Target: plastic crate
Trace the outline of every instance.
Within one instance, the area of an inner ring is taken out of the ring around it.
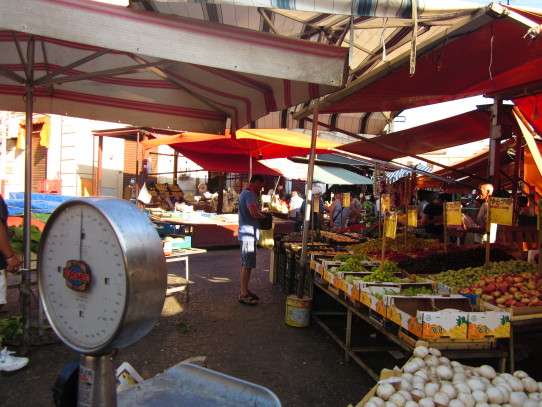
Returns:
[[[43,180],[39,180],[38,191],[40,193],[61,194],[62,190],[62,181],[58,179],[48,180],[50,179],[41,179]]]

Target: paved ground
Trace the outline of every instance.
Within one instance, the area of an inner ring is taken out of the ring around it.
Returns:
[[[286,297],[278,287],[269,283],[269,251],[260,248],[258,255],[258,268],[253,271],[251,290],[261,295],[261,302],[256,308],[238,304],[237,297],[239,282],[239,252],[234,249],[191,255],[190,260],[190,288],[188,305],[183,294],[179,293],[166,298],[161,318],[150,334],[140,341],[118,352],[114,359],[115,368],[126,360],[147,380],[179,362],[195,356],[205,356],[207,368],[266,387],[276,394],[284,406],[346,406],[350,403],[355,405],[373,385],[372,380],[355,364],[344,364],[342,351],[319,327],[295,328],[284,323]],[[0,376],[0,406],[53,406],[51,388],[63,366],[78,355],[63,344],[32,347],[29,351],[30,365],[10,377]],[[183,280],[184,272],[183,263],[169,263],[169,281],[174,284]],[[16,301],[11,301],[10,310],[16,309]]]
[[[152,331],[143,339],[127,348],[119,350],[114,359],[115,368],[127,360],[146,380],[191,357],[205,356],[207,368],[266,387],[275,393],[285,407],[300,406],[344,407],[359,402],[374,384],[368,375],[355,363],[344,363],[344,354],[338,345],[326,335],[320,327],[294,328],[284,323],[286,297],[277,286],[269,283],[269,250],[258,249],[258,268],[254,270],[250,289],[260,295],[261,303],[255,307],[240,305],[237,300],[239,281],[239,254],[237,248],[191,255],[190,260],[190,287],[188,304],[184,293],[177,293],[166,298],[161,318]],[[30,361],[29,367],[11,376],[0,376],[0,406],[8,407],[25,406],[53,406],[51,388],[63,367],[78,355],[61,343],[31,347],[28,353]],[[540,347],[534,345],[542,339],[539,334],[520,335],[517,368],[524,369],[541,381],[542,371],[537,367],[542,359]],[[169,263],[168,280],[171,288],[184,282],[184,263]],[[17,312],[17,289],[11,289],[10,313]],[[371,339],[370,332],[361,332]]]

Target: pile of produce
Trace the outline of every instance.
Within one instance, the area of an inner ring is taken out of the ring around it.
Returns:
[[[534,274],[530,272],[526,272],[519,274],[504,274],[496,276],[484,276],[478,281],[472,285],[459,291],[464,294],[474,294],[479,296],[485,301],[504,309],[508,307],[542,306],[542,280],[538,274]]]
[[[331,240],[334,242],[341,244],[346,244],[357,243],[360,241],[357,239],[355,239],[342,234],[333,232],[325,231],[321,231],[320,233],[323,238],[326,238]]]
[[[363,281],[368,282],[400,282],[401,280],[400,278],[396,277],[394,273],[401,272],[398,268],[396,263],[386,260],[377,267],[373,268],[371,274],[366,276],[362,278]]]
[[[527,262],[520,260],[509,260],[511,261],[506,261],[491,263],[486,267],[469,267],[458,270],[450,270],[431,276],[431,279],[438,282],[457,289],[464,289],[474,284],[485,276],[494,276],[508,274],[521,274],[527,272],[535,274],[537,265],[531,262]]]
[[[481,246],[474,248],[467,248],[459,246],[455,246],[447,254],[441,251],[418,257],[409,257],[405,259],[398,260],[392,259],[397,261],[400,268],[410,273],[425,274],[433,274],[448,270],[456,270],[468,267],[477,267],[485,265],[486,251],[485,247]],[[496,262],[507,261],[515,259],[515,257],[507,253],[499,247],[490,247],[490,262]]]
[[[13,250],[19,253],[22,253],[24,249],[23,239],[24,233],[24,227],[22,223],[21,225],[17,226],[10,226],[8,229],[8,234],[11,246]],[[41,238],[42,233],[37,226],[31,225],[30,229],[31,235],[31,241],[30,248],[32,252],[37,253],[39,246],[39,242]]]
[[[441,406],[456,407],[483,407],[498,406],[521,407],[538,407],[542,405],[542,383],[536,381],[523,371],[517,371],[513,374],[505,373],[498,374],[492,366],[485,365],[475,368],[468,368],[457,362],[441,356],[441,352],[437,349],[419,346],[414,349],[414,357],[404,365],[400,375],[380,382],[376,388],[376,395],[367,400],[363,407],[437,407]]]
[[[397,234],[396,239],[386,238],[386,251],[392,251],[409,252],[416,249],[438,246],[439,244],[438,240],[428,239],[420,239],[408,233],[405,244],[405,233],[401,234]],[[382,239],[381,238],[350,246],[349,249],[355,253],[363,253],[365,254],[374,252],[377,253],[382,250]]]

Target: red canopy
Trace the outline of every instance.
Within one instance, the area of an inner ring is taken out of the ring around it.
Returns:
[[[320,112],[325,113],[354,112],[396,111],[484,94],[495,95],[525,88],[541,81],[540,74],[542,63],[542,39],[531,29],[532,36],[527,34],[528,27],[542,24],[542,15],[538,13],[521,14],[519,10],[492,3],[488,12],[484,15],[473,18],[471,26],[462,27],[453,35],[447,38],[443,37],[429,44],[419,44],[415,74],[410,76],[409,56],[405,55],[390,61],[387,68],[361,76],[352,82],[344,89],[328,95],[320,105]],[[296,115],[297,119],[310,112],[311,106]]]
[[[542,94],[537,94],[525,97],[512,100],[519,109],[524,116],[529,122],[536,132],[540,135],[542,135]],[[535,120],[536,116],[533,116],[535,112],[535,108],[539,118]]]
[[[417,155],[464,144],[488,138],[490,129],[490,115],[485,110],[479,109],[445,119],[370,139],[370,141],[361,141],[344,145],[339,148],[349,152],[377,159],[388,161],[405,156],[405,152],[411,155]],[[389,145],[392,149],[384,147]]]
[[[147,149],[160,145],[168,145],[199,165],[203,168],[212,171],[249,173],[250,167],[249,155],[253,160],[252,171],[267,174],[280,175],[276,171],[262,165],[265,169],[254,165],[256,159],[285,158],[300,155],[310,154],[311,136],[302,133],[281,129],[243,129],[236,131],[235,136],[186,132],[171,136],[162,137],[142,142],[143,148]],[[318,139],[316,145],[316,154],[327,153],[329,148],[336,148],[342,144],[324,139]]]

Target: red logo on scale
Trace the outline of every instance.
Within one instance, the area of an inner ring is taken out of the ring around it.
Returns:
[[[85,291],[88,287],[91,281],[90,269],[87,264],[81,261],[73,260],[69,260],[66,264],[66,266],[63,270],[63,277],[65,278],[67,287],[68,287],[75,291]]]

